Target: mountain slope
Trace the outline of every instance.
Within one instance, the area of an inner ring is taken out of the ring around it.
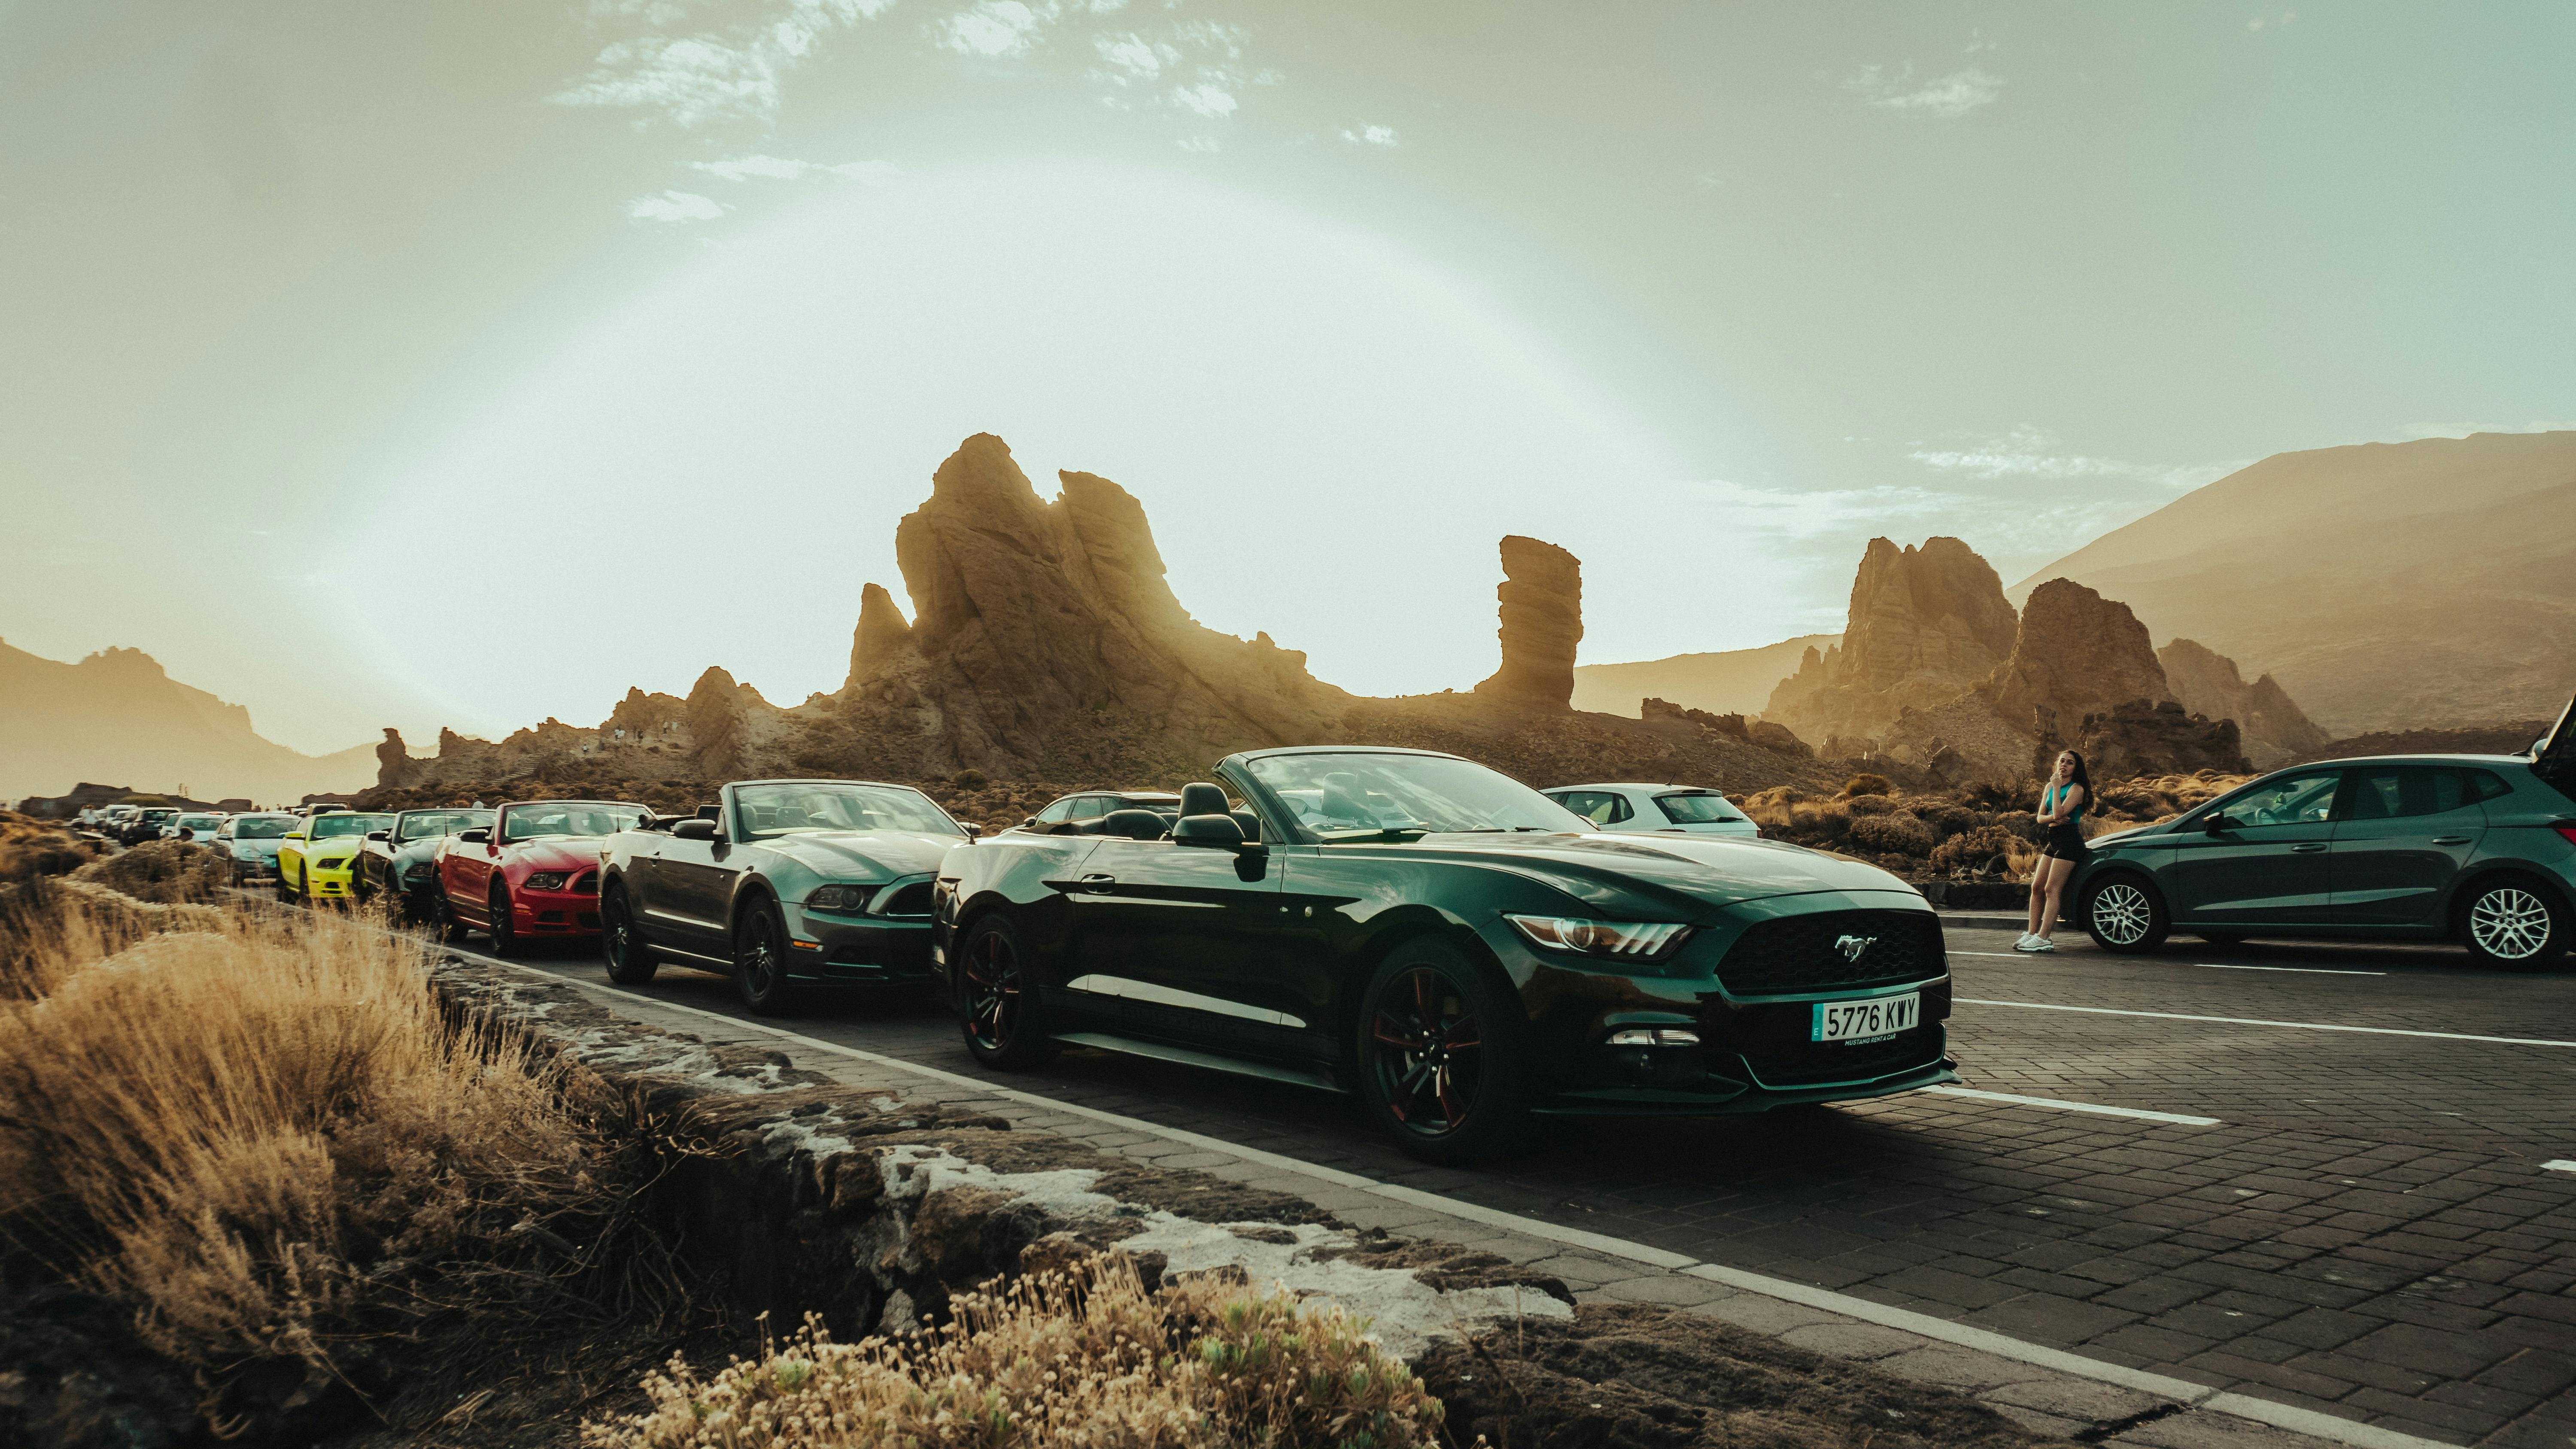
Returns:
[[[1750,649],[1677,655],[1650,661],[1575,666],[1574,709],[1630,716],[1636,715],[1642,699],[1651,697],[1716,714],[1759,713],[1779,682],[1795,673],[1807,648],[1825,649],[1839,642],[1838,634],[1817,634]]]
[[[263,802],[296,799],[306,793],[354,789],[374,781],[377,757],[371,744],[319,757],[301,754],[257,735],[246,709],[170,679],[155,659],[135,649],[108,649],[70,665],[0,644],[0,799],[58,793],[79,780],[114,780],[147,790],[175,790],[184,785],[197,798],[247,797]]]
[[[2576,431],[2363,445],[2276,455],[2213,483],[2034,572],[2011,591],[2017,600],[2046,579],[2066,577],[2127,602],[2161,640],[2187,636],[2233,658],[2248,675],[2271,673],[2321,727],[2335,733],[2552,716],[2576,688]]]

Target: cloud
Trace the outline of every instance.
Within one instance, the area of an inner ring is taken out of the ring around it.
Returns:
[[[730,208],[702,195],[667,189],[662,193],[634,198],[625,205],[626,214],[632,219],[672,224],[711,220],[723,216]]]
[[[1918,449],[1905,455],[1911,460],[1940,472],[1955,473],[1988,480],[2011,479],[2062,481],[2095,478],[2130,480],[2183,493],[2245,466],[2245,462],[2179,465],[2141,463],[2069,453],[2058,448],[2056,438],[2026,424],[1999,438],[1957,449]]]
[[[2275,16],[2259,16],[2247,22],[2246,29],[2250,32],[2260,32],[2268,26],[2276,28],[2285,28],[2296,20],[2296,11],[2285,11]]]
[[[586,79],[552,97],[556,105],[653,111],[685,129],[730,122],[766,123],[776,118],[783,75],[815,53],[828,34],[885,13],[894,0],[773,0],[760,18],[726,29],[679,37],[656,34],[615,42],[601,51]],[[594,18],[641,22],[657,30],[683,21],[687,7],[672,0],[602,0],[593,7]]]
[[[1101,34],[1094,37],[1094,48],[1109,69],[1094,74],[1115,84],[1121,85],[1158,79],[1166,68],[1177,65],[1182,59],[1182,52],[1172,45],[1131,33],[1121,35]]]
[[[1204,118],[1221,119],[1231,115],[1238,109],[1238,101],[1232,92],[1215,82],[1202,82],[1191,86],[1175,86],[1170,95],[1174,103]]]
[[[1865,66],[1846,83],[1846,88],[1865,95],[1870,106],[1902,113],[1951,120],[1999,100],[2004,78],[1980,68],[1966,69],[1916,84],[1911,63],[1891,72],[1878,65]]]
[[[1342,138],[1348,142],[1393,148],[1400,144],[1397,132],[1392,127],[1372,124],[1355,131],[1346,129],[1340,133]]]
[[[1219,152],[1222,148],[1220,142],[1212,136],[1198,135],[1181,139],[1175,144],[1186,152],[1201,154],[1211,154]]]
[[[894,179],[902,173],[892,162],[877,160],[830,164],[761,155],[754,155],[717,161],[690,163],[692,169],[729,181],[762,180],[794,181],[809,176],[822,175],[863,182],[876,182]]]
[[[947,50],[990,58],[1010,58],[1026,55],[1034,48],[1041,29],[1057,17],[1060,8],[1052,3],[1035,10],[1020,0],[980,0],[976,4],[947,18],[938,29],[940,45]]]
[[[2533,433],[2576,430],[2576,420],[2536,420],[2518,426],[2504,423],[2484,422],[2422,423],[2408,424],[2403,431],[2409,439],[2449,438],[2464,438],[2475,433]]]

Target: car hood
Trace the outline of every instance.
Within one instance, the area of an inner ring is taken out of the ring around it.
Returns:
[[[584,837],[540,838],[503,847],[507,860],[536,870],[575,870],[598,863],[606,842],[604,838]]]
[[[281,842],[279,838],[265,838],[239,839],[229,842],[236,852],[246,848],[256,854],[268,856],[277,855]]]
[[[969,844],[963,837],[904,832],[867,831],[798,833],[761,842],[761,846],[801,865],[827,880],[874,882],[935,871],[948,850]]]
[[[1892,873],[1853,858],[1748,836],[1600,834],[1535,836],[1436,835],[1390,849],[1412,858],[1429,854],[1506,866],[1540,877],[1601,909],[1617,909],[1620,896],[1645,892],[1722,906],[1772,896],[1820,892],[1919,892]]]

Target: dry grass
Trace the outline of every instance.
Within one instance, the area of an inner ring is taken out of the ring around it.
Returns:
[[[526,1332],[562,1331],[566,1305],[608,1316],[634,1248],[622,1224],[638,1172],[616,1145],[615,1103],[582,1103],[561,1069],[514,1037],[448,1019],[429,992],[424,944],[336,914],[243,914],[206,906],[122,906],[91,882],[66,882],[20,904],[0,935],[0,1234],[71,1280],[133,1304],[144,1341],[174,1359],[214,1373],[280,1357],[330,1370],[347,1349],[369,1356],[398,1343],[425,1345],[401,1371],[424,1379],[464,1359],[497,1355]]]
[[[0,811],[0,884],[20,883],[44,876],[62,875],[76,870],[93,860],[95,848],[59,825],[10,811]]]
[[[2032,815],[2038,787],[1980,785],[1962,791],[1913,793],[1881,788],[1881,776],[1856,776],[1839,795],[1819,796],[1786,785],[1735,798],[1769,838],[1862,856],[1915,879],[2004,878],[2027,881],[2036,865],[2043,833]],[[2207,772],[2102,783],[2082,825],[2088,836],[2170,818],[2245,782],[2249,777]]]
[[[224,857],[211,847],[186,840],[164,839],[149,841],[83,866],[76,874],[79,879],[94,882],[140,900],[163,904],[211,901],[230,884],[230,868]]]
[[[1304,1311],[1290,1295],[1260,1296],[1204,1279],[1145,1293],[1130,1259],[1113,1254],[952,1300],[953,1319],[913,1340],[834,1344],[813,1327],[754,1362],[736,1361],[708,1381],[680,1361],[647,1381],[648,1413],[585,1425],[582,1442],[591,1449],[859,1449],[898,1444],[923,1449],[1210,1449],[1245,1444],[1291,1449],[1409,1449],[1436,1444],[1443,1411],[1412,1373],[1364,1337],[1366,1324],[1337,1309]]]

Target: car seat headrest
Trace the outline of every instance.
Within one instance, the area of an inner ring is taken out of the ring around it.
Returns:
[[[1113,811],[1100,820],[1098,830],[1101,835],[1149,841],[1160,839],[1167,833],[1168,825],[1164,817],[1154,811],[1130,808]]]
[[[1229,813],[1228,797],[1221,785],[1199,782],[1185,785],[1181,793],[1179,815],[1184,818],[1200,815]]]

